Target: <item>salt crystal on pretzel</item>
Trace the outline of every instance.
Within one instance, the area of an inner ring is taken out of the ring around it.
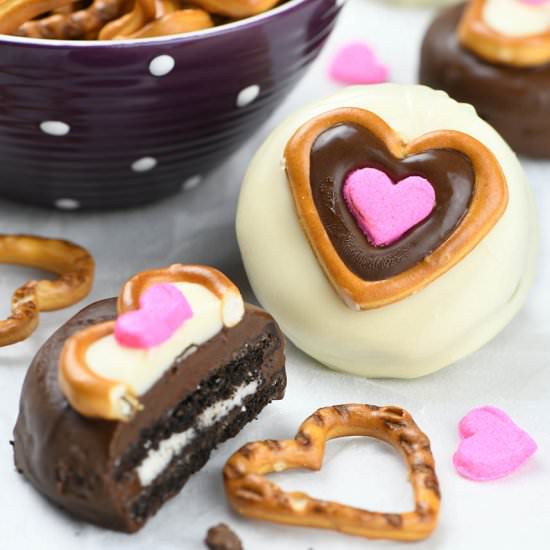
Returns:
[[[247,444],[229,458],[224,468],[224,481],[226,495],[232,507],[241,514],[251,518],[298,526],[323,528],[369,538],[413,541],[427,538],[437,526],[440,504],[440,496],[434,461],[428,437],[420,430],[409,413],[400,408],[391,406],[381,407],[363,404],[348,404],[319,409],[302,424],[294,440],[278,441],[269,440]],[[371,436],[386,442],[398,449],[409,466],[409,479],[413,488],[415,499],[415,511],[400,514],[371,512],[333,502],[315,499],[304,493],[294,492],[288,493],[263,476],[269,473],[299,468],[321,470],[326,440],[346,436]]]
[[[66,240],[50,239],[28,235],[0,235],[0,263],[30,266],[58,274],[59,278],[55,280],[29,281],[15,291],[12,300],[12,313],[8,319],[0,321],[0,346],[5,346],[25,339],[33,332],[37,325],[40,311],[49,311],[69,307],[84,298],[89,292],[92,286],[95,266],[92,256],[83,248]]]

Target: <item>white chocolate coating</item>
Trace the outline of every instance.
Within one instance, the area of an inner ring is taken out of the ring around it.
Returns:
[[[516,0],[487,0],[483,9],[483,19],[492,29],[505,36],[516,37],[540,34],[550,30],[550,1],[539,5],[532,5]]]
[[[222,317],[222,301],[203,285],[186,283],[173,283],[187,299],[193,312],[193,317],[185,322],[166,342],[149,349],[134,349],[125,347],[118,343],[114,335],[105,336],[91,345],[86,354],[86,361],[90,369],[102,377],[123,382],[131,387],[136,395],[143,395],[158,381],[179,355],[192,346],[199,346],[220,332],[224,325]]]
[[[442,368],[479,348],[496,335],[512,318],[524,302],[533,277],[537,244],[536,214],[530,189],[516,156],[494,130],[478,117],[471,106],[457,103],[442,92],[419,86],[384,84],[349,88],[311,105],[296,113],[280,125],[263,144],[250,165],[242,187],[237,216],[237,235],[246,270],[258,300],[275,318],[289,338],[301,349],[329,367],[368,377],[418,377]],[[345,106],[364,108],[379,115],[404,138],[409,140],[434,130],[449,129],[465,132],[479,140],[492,151],[503,168],[509,187],[509,204],[503,216],[477,247],[452,269],[419,292],[401,301],[375,310],[353,311],[344,304],[324,274],[299,223],[284,170],[283,155],[287,141],[300,126],[313,117],[327,111]]]

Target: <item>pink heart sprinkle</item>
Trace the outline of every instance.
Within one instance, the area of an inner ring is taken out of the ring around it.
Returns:
[[[184,322],[193,317],[191,306],[183,294],[172,284],[163,283],[152,286],[142,294],[139,301],[141,308],[121,315],[117,320],[115,326],[115,338],[122,346],[139,349],[148,349],[161,344],[166,341],[181,327]]]
[[[461,421],[459,425],[459,433],[462,440],[457,451],[454,455],[453,462],[458,473],[464,477],[477,481],[486,481],[501,478],[510,474],[522,465],[537,449],[537,445],[531,437],[514,423],[503,411],[491,406],[485,406],[471,411]]]
[[[359,42],[351,42],[340,49],[336,54],[329,68],[329,76],[335,81],[346,84],[371,84],[382,83],[386,81],[388,77],[388,68],[379,62],[374,52],[367,44]]]
[[[350,211],[373,246],[382,246],[391,244],[396,241],[410,229],[428,217],[435,207],[436,200],[434,188],[427,179],[417,176],[410,176],[395,184],[383,171],[372,168],[365,168],[354,171],[346,180],[343,189],[344,198]]]

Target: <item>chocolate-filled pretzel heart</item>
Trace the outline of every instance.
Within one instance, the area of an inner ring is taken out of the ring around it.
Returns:
[[[50,239],[29,235],[0,235],[0,263],[29,266],[45,270],[59,275],[57,280],[29,281],[15,291],[12,298],[12,312],[8,319],[0,321],[0,347],[18,342],[28,337],[36,329],[40,311],[50,311],[65,308],[78,302],[88,294],[92,286],[95,267],[94,261],[88,251],[77,245],[67,241],[56,239]]]
[[[487,0],[472,0],[467,6],[460,22],[458,29],[459,39],[461,44],[483,58],[491,62],[521,67],[532,67],[547,64],[550,60],[550,26],[545,32],[515,36],[503,34],[489,25],[484,14],[487,4]],[[526,9],[536,9],[538,6],[530,6]]]
[[[241,514],[252,518],[299,526],[324,528],[359,536],[413,541],[423,539],[430,535],[437,525],[440,503],[439,487],[429,440],[406,411],[394,406],[380,407],[363,404],[348,404],[319,409],[302,424],[294,440],[279,441],[269,440],[247,444],[229,458],[224,468],[225,493],[232,507]],[[347,436],[371,436],[386,442],[398,449],[409,466],[409,478],[413,488],[415,499],[415,511],[401,514],[373,512],[313,498],[302,492],[287,493],[263,476],[270,473],[299,468],[321,470],[326,440]]]
[[[288,142],[285,152],[287,174],[299,219],[312,248],[331,283],[349,306],[355,309],[372,309],[400,300],[425,286],[446,272],[468,254],[492,228],[504,212],[508,199],[507,184],[499,164],[491,152],[471,136],[456,131],[444,130],[429,133],[406,143],[379,117],[370,111],[354,108],[343,108],[317,116],[300,128]],[[433,186],[436,198],[435,207],[429,216],[389,246],[377,247],[370,243],[346,204],[342,189],[350,175],[361,168],[372,168],[386,173],[396,183],[409,176],[421,176]]]

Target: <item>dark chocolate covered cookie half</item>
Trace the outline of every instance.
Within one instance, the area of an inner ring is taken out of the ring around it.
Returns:
[[[130,532],[138,530],[170,498],[178,493],[192,474],[200,470],[218,444],[234,436],[270,402],[285,395],[284,338],[272,317],[261,309],[244,303],[237,288],[222,273],[205,266],[174,265],[168,268],[140,273],[125,284],[118,299],[105,299],[86,308],[58,330],[37,353],[24,382],[14,438],[15,466],[42,494],[74,516],[106,528]]]
[[[421,84],[446,91],[450,96],[458,101],[472,104],[480,116],[492,125],[517,153],[536,158],[550,158],[550,20],[545,3],[539,6],[528,5],[517,0],[476,0],[446,9],[437,16],[426,33],[422,45],[419,78]],[[548,18],[548,32],[542,33],[537,31],[545,17]],[[537,10],[541,10],[541,17],[532,16]],[[528,12],[528,20],[523,16],[524,12]]]

